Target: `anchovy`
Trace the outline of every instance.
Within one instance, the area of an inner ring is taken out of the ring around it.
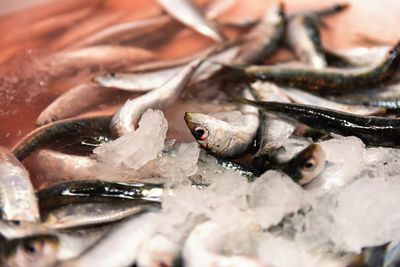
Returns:
[[[261,110],[275,114],[289,120],[299,122],[323,132],[339,134],[345,136],[355,136],[361,139],[367,145],[373,146],[396,147],[400,146],[400,140],[398,137],[400,133],[400,119],[396,118],[391,118],[368,116],[363,116],[312,106],[290,103],[266,102],[249,100],[227,92],[238,101],[245,104],[256,106]]]
[[[0,149],[0,215],[3,220],[30,222],[39,222],[39,210],[33,187],[28,172],[22,164],[11,152],[1,146]]]
[[[160,87],[144,95],[128,101],[123,105],[113,117],[110,126],[111,130],[115,136],[121,136],[136,129],[138,122],[145,111],[150,108],[157,109],[163,109],[172,104],[176,100],[191,78],[194,73],[204,61],[204,57],[193,61],[187,65],[171,79]]]
[[[293,88],[284,88],[284,91],[293,102],[301,104],[310,105],[346,112],[358,115],[376,115],[385,113],[385,107],[381,108],[377,107],[367,107],[369,106],[362,103],[360,103],[357,105],[348,105],[328,100],[324,98]]]
[[[218,42],[224,41],[226,38],[213,22],[208,20],[203,16],[201,12],[191,1],[185,0],[175,0],[171,1],[163,0],[157,0],[160,5],[172,16],[184,24],[192,28],[198,32]]]
[[[160,203],[163,192],[162,185],[141,184],[137,184],[117,182],[109,182],[97,180],[76,180],[74,181],[66,182],[41,190],[37,194],[38,196],[40,209],[50,209],[73,203],[96,202],[102,202],[125,201],[133,203]]]
[[[49,144],[54,141],[74,137],[81,136],[82,132],[82,126],[100,132],[107,132],[112,116],[103,114],[101,115],[93,115],[77,118],[66,119],[47,124],[38,128],[31,132],[18,142],[11,150],[18,160],[22,160],[26,157],[33,151],[36,149]]]
[[[41,112],[35,123],[38,126],[44,125],[53,121],[69,118],[80,115],[92,107],[99,105],[116,96],[124,96],[124,92],[100,87],[94,84],[86,83],[77,86],[63,93],[57,98]],[[129,95],[126,93],[125,99],[127,99]]]
[[[249,150],[253,143],[259,124],[258,111],[253,108],[249,109],[244,106],[242,109],[243,121],[236,124],[219,119],[209,115],[191,112],[186,112],[184,118],[189,129],[200,145],[208,152],[215,155],[226,158],[233,158],[241,156]],[[249,91],[245,89],[244,94],[252,97]]]
[[[244,76],[250,79],[258,79],[271,81],[280,85],[288,86],[327,93],[331,93],[339,91],[346,91],[364,88],[370,88],[384,85],[392,82],[399,68],[400,62],[400,43],[398,43],[389,54],[386,60],[374,68],[368,68],[347,70],[332,68],[328,68],[317,70],[309,67],[283,66],[249,66],[245,67],[233,66],[224,66],[229,72],[225,74],[226,79],[240,79]]]
[[[78,203],[76,204],[72,204],[59,208],[48,213],[43,221],[44,225],[52,229],[60,229],[91,226],[108,223],[115,222],[136,214],[153,209],[159,206],[157,203],[145,204],[141,204],[137,205],[132,203]]]
[[[269,8],[259,23],[249,34],[244,37],[245,40],[248,40],[241,48],[237,56],[233,62],[236,64],[247,64],[251,63],[256,64],[262,62],[274,53],[283,34],[285,25],[284,7],[282,3]]]
[[[9,240],[5,242],[0,243],[0,266],[25,266],[40,267],[44,266],[47,267],[54,266],[57,261],[57,251],[59,244],[59,242],[56,236],[43,234],[44,235],[36,235],[30,236]]]

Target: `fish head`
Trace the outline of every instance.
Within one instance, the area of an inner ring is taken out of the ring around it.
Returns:
[[[296,181],[298,184],[303,185],[308,183],[322,172],[325,166],[326,156],[320,145],[312,143],[308,146],[297,154],[288,164],[287,172],[295,182]]]
[[[27,266],[31,267],[40,266],[54,266],[57,260],[57,252],[59,244],[58,238],[52,235],[36,235],[20,238],[14,239],[7,241],[2,244],[0,260],[1,266]]]
[[[229,156],[232,147],[231,143],[233,137],[228,128],[229,128],[227,123],[223,121],[208,115],[192,112],[186,112],[184,118],[189,129],[196,140],[205,150],[212,154],[220,156]]]

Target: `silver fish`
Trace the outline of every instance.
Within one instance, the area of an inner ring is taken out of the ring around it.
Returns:
[[[69,118],[82,114],[90,108],[102,104],[114,96],[124,95],[124,93],[119,91],[100,87],[94,84],[89,83],[85,83],[72,88],[62,94],[57,98],[41,112],[35,123],[37,127],[57,120]],[[125,99],[129,96],[127,93]]]
[[[338,49],[334,50],[330,49],[325,49],[327,54],[331,56],[337,57],[341,59],[346,63],[352,66],[365,67],[374,66],[383,61],[388,53],[392,47],[390,46],[378,46],[369,48],[365,47],[360,47],[346,50],[342,49]]]
[[[204,57],[193,61],[187,65],[171,79],[160,87],[144,95],[128,101],[118,111],[113,117],[111,123],[110,127],[115,136],[121,136],[136,129],[138,122],[145,111],[150,108],[157,109],[163,109],[169,106],[176,100],[191,78],[194,73],[204,61]]]
[[[238,123],[229,122],[213,117],[215,116],[191,112],[186,112],[184,118],[189,129],[200,145],[209,152],[218,156],[231,158],[238,157],[248,151],[250,147],[251,147],[259,125],[258,110],[253,108],[250,109],[244,105],[241,110],[242,114],[242,121]],[[251,98],[251,93],[245,89],[244,94]]]
[[[77,203],[65,206],[49,212],[43,222],[44,225],[52,229],[58,229],[78,227],[86,226],[90,226],[107,223],[118,221],[132,215],[137,214],[155,207],[154,204],[146,204],[120,203]]]
[[[204,17],[199,9],[189,0],[157,0],[160,5],[172,16],[184,24],[192,28],[205,36],[209,37],[217,42],[220,42],[226,39],[222,32],[218,29],[214,23],[208,20]]]
[[[39,218],[39,210],[33,187],[31,183],[28,171],[25,168],[11,152],[4,148],[0,146],[0,201],[1,215],[2,219],[7,220],[31,222],[38,222]]]

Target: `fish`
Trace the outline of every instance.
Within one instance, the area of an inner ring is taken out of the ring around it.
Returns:
[[[156,55],[152,52],[145,49],[133,47],[112,45],[98,45],[100,46],[95,46],[72,50],[59,52],[37,61],[37,66],[38,70],[45,71],[54,76],[68,75],[69,73],[73,73],[78,70],[88,69],[90,70],[93,68],[98,69],[102,68],[105,70],[110,71],[117,70],[156,59]]]
[[[144,73],[111,73],[104,76],[97,76],[93,78],[93,82],[97,83],[104,87],[109,87],[136,92],[146,92],[150,90],[161,86],[167,81],[176,75],[184,66],[178,66],[160,70],[152,71]]]
[[[287,95],[293,102],[301,104],[317,106],[354,114],[359,115],[381,115],[385,114],[386,110],[384,106],[381,107],[375,106],[376,107],[365,105],[362,102],[357,105],[348,105],[332,101],[326,99],[309,93],[295,88],[291,88],[285,87],[284,91]]]
[[[288,19],[286,31],[286,41],[289,46],[295,53],[297,57],[303,63],[316,69],[322,69],[327,67],[327,62],[324,53],[323,46],[321,40],[320,34],[317,23],[316,18],[305,14],[295,14]]]
[[[247,64],[251,63],[254,64],[261,63],[275,52],[279,42],[282,38],[285,26],[285,22],[284,7],[282,3],[270,7],[264,15],[261,20],[247,35],[242,38],[248,41],[242,45],[238,54],[234,60],[234,64]]]
[[[127,217],[147,211],[153,211],[158,209],[159,207],[158,203],[140,204],[136,205],[132,203],[92,203],[79,203],[67,205],[48,212],[42,221],[43,225],[51,229],[62,229],[78,227],[85,227],[114,222],[121,220]]]
[[[88,109],[95,106],[102,104],[114,96],[121,95],[123,96],[123,92],[101,87],[91,83],[85,83],[74,87],[65,92],[58,97],[40,113],[35,123],[36,126],[41,126],[48,123],[59,120],[69,118],[80,115]],[[125,99],[129,97],[127,93]]]
[[[185,263],[185,266],[194,267],[201,266],[205,267],[212,266],[238,266],[259,267],[264,266],[255,259],[245,256],[225,255],[220,252],[223,238],[223,229],[217,224],[211,221],[207,221],[198,225],[191,231],[184,244],[182,251],[183,259]]]
[[[100,132],[107,132],[109,124],[112,118],[112,114],[105,114],[102,112],[83,116],[81,117],[61,120],[44,125],[34,130],[18,141],[11,150],[11,151],[18,160],[22,160],[35,150],[57,140],[81,136],[82,132],[82,126]]]
[[[243,115],[242,120],[236,123],[224,121],[223,118],[219,119],[214,116],[192,112],[186,112],[184,117],[186,124],[200,146],[210,153],[225,158],[234,158],[239,157],[248,151],[252,146],[259,124],[258,110],[253,108],[248,109],[244,106],[241,111]],[[245,90],[244,95],[252,96],[249,90]]]
[[[76,180],[63,183],[47,188],[41,190],[37,192],[40,209],[43,210],[53,209],[65,205],[74,203],[97,202],[106,202],[123,201],[133,203],[160,203],[163,193],[163,189],[162,185],[157,185],[136,183],[111,182],[96,180],[91,180]]]
[[[93,266],[104,267],[109,267],[132,266],[137,260],[141,249],[144,243],[150,239],[156,234],[157,226],[153,221],[157,219],[156,214],[150,213],[146,213],[141,215],[132,217],[120,223],[116,224],[96,243],[79,256],[73,259],[61,262],[58,266],[65,267]]]
[[[157,0],[158,3],[173,17],[184,24],[192,28],[203,35],[208,37],[212,39],[217,42],[221,42],[227,39],[223,34],[212,21],[206,19],[198,8],[191,1],[185,0]]]
[[[400,133],[400,126],[399,128],[400,119],[395,118],[368,116],[362,116],[320,107],[291,103],[266,102],[260,101],[252,101],[226,91],[231,97],[240,102],[255,106],[264,111],[272,113],[289,120],[302,123],[321,132],[330,133],[334,133],[345,136],[355,136],[361,139],[367,146],[397,147],[400,145],[400,141],[398,137]]]
[[[30,222],[34,223],[39,221],[39,210],[37,201],[32,183],[31,184],[29,173],[19,160],[6,148],[0,147],[0,213],[1,219],[10,221],[21,222]]]
[[[283,172],[287,174],[296,182],[301,185],[304,185],[308,183],[321,173],[324,169],[326,160],[326,156],[320,145],[314,143],[311,144],[301,151],[293,158],[288,162],[281,167]]]
[[[176,100],[191,78],[194,73],[200,66],[203,62],[205,58],[201,58],[195,60],[188,64],[172,78],[161,86],[151,91],[146,94],[131,100],[128,100],[116,113],[113,117],[110,124],[110,128],[114,136],[121,136],[136,129],[138,122],[145,111],[150,108],[155,109],[163,109],[172,104]]]
[[[357,107],[355,106],[360,106],[380,108],[383,110],[387,110],[388,112],[393,111],[400,109],[400,99],[391,99],[371,100],[363,100],[365,101],[358,100],[354,100],[338,99],[337,101],[347,105]]]
[[[57,251],[59,244],[57,237],[53,235],[44,235],[30,236],[8,240],[5,242],[0,243],[0,265],[12,267],[13,266],[39,267],[54,266],[57,261]]]
[[[283,86],[288,86],[302,89],[319,92],[323,94],[330,94],[338,92],[346,92],[359,89],[366,88],[380,87],[387,84],[393,83],[399,68],[400,62],[400,41],[390,52],[385,60],[375,67],[352,69],[346,69],[328,68],[317,70],[311,67],[281,65],[267,66],[231,66],[223,65],[227,72],[224,79],[229,80],[239,80],[246,78],[253,80],[267,80]]]

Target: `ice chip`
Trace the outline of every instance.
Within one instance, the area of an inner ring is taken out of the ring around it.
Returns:
[[[134,169],[134,170],[138,169],[151,160],[156,158],[160,154],[164,147],[164,143],[168,126],[167,121],[164,117],[162,111],[156,110],[148,109],[143,115],[139,123],[139,127],[134,131],[124,135],[113,141],[95,149],[93,153],[97,156],[98,160],[113,168]]]

